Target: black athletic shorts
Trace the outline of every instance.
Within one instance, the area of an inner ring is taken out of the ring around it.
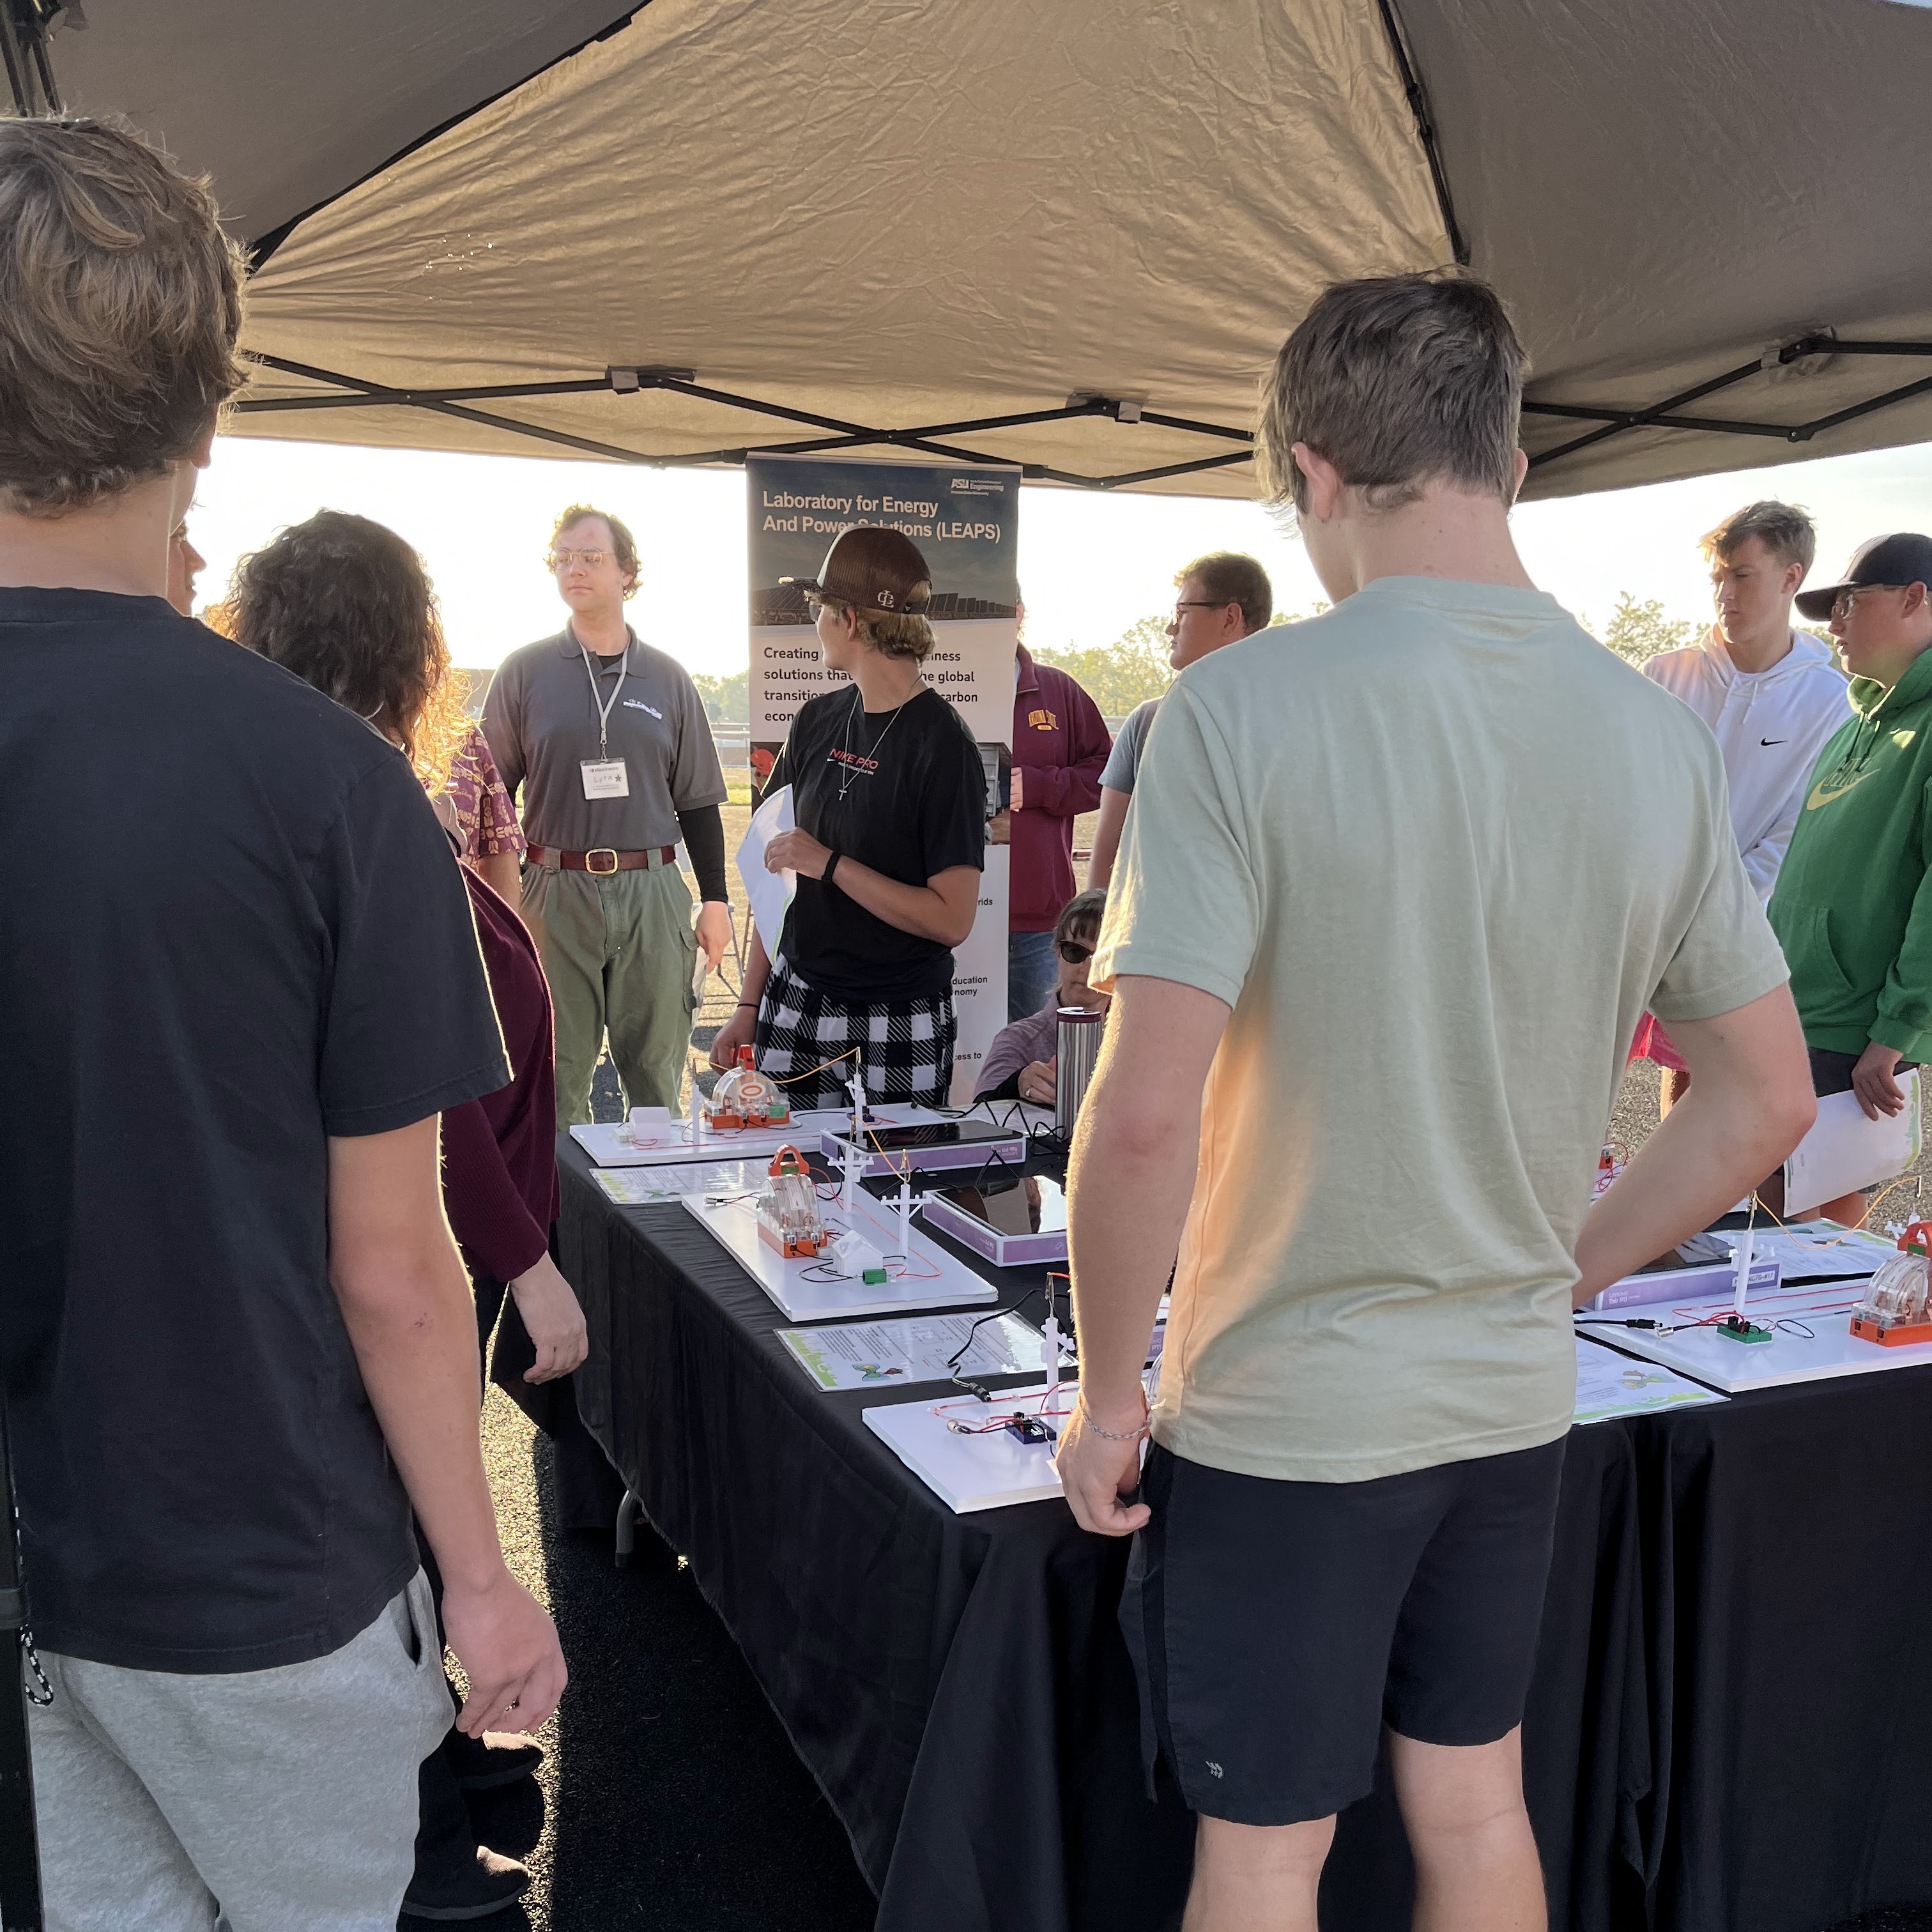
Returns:
[[[1223,1472],[1150,1448],[1141,1490],[1153,1520],[1136,1538],[1120,1614],[1141,1688],[1143,1742],[1150,1780],[1156,1752],[1166,1759],[1190,1808],[1217,1819],[1262,1826],[1326,1818],[1370,1792],[1382,1726],[1426,1744],[1472,1746],[1497,1741],[1520,1723],[1534,1660],[1565,1445],[1562,1438],[1533,1449],[1350,1484],[1270,1480]]]
[[[1820,1097],[1852,1090],[1852,1074],[1861,1055],[1825,1049],[1808,1048],[1808,1052],[1815,1096]],[[1904,1074],[1918,1064],[1915,1062],[1901,1059],[1894,1070],[1894,1076]]]

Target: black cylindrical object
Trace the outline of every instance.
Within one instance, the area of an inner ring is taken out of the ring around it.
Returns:
[[[1083,1008],[1063,1006],[1058,1009],[1057,1068],[1055,1130],[1062,1135],[1071,1133],[1096,1062],[1102,1032],[1102,1014]]]

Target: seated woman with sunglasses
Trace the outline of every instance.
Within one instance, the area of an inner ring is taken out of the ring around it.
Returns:
[[[785,1084],[794,1111],[839,1105],[858,1053],[871,1100],[942,1106],[948,1101],[957,1028],[952,996],[952,950],[969,934],[976,912],[986,838],[986,782],[979,751],[953,706],[925,684],[920,666],[935,643],[924,611],[931,595],[930,574],[916,546],[898,531],[862,526],[843,532],[827,554],[819,577],[802,585],[814,608],[824,662],[853,680],[802,705],[765,788],[792,787],[796,830],[778,835],[766,850],[768,868],[797,874],[774,962],[754,935],[738,1010],[712,1044],[712,1064],[728,1066],[752,1038],[759,1071]]]
[[[1052,1106],[1055,1102],[1057,1080],[1058,1009],[1072,1006],[1105,1014],[1112,997],[1089,986],[1089,970],[1105,911],[1106,892],[1097,888],[1080,892],[1062,908],[1053,932],[1054,948],[1058,962],[1058,978],[1053,995],[1040,1012],[1010,1024],[996,1036],[980,1072],[975,1100],[1021,1100],[1033,1104]]]

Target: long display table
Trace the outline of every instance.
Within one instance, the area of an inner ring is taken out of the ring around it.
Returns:
[[[774,1338],[784,1318],[696,1221],[676,1206],[616,1208],[590,1180],[588,1159],[565,1136],[559,1259],[585,1304],[592,1349],[576,1380],[583,1418],[729,1628],[846,1829],[890,1932],[1150,1932],[1177,1924],[1190,1865],[1192,1821],[1170,1792],[1144,1795],[1132,1675],[1114,1618],[1127,1545],[1081,1532],[1058,1499],[956,1517],[860,1421],[881,1392],[820,1393]],[[1932,1901],[1932,1370],[1784,1389],[1572,1434],[1525,1741],[1526,1786],[1557,1926],[1702,1932],[1815,1932],[1870,1905]],[[1408,1925],[1409,1868],[1391,1800],[1382,1790],[1345,1814],[1323,1888],[1323,1923],[1338,1932],[1394,1932]],[[986,1272],[1031,1318],[1041,1316],[1038,1268]]]

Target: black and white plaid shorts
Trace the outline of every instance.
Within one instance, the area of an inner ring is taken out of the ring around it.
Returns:
[[[782,956],[774,963],[759,1009],[754,1034],[754,1057],[760,1072],[784,1082],[824,1065],[824,1071],[787,1085],[788,1096],[794,1112],[836,1107],[845,1100],[853,1060],[838,1057],[860,1047],[868,1100],[938,1108],[948,1106],[958,1025],[950,990],[940,998],[850,1004],[816,991],[792,971]]]

